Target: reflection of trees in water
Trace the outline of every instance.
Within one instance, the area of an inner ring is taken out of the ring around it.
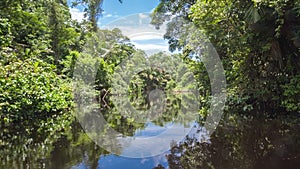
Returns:
[[[270,119],[266,120],[262,119],[245,119],[242,117],[237,117],[234,122],[223,121],[212,136],[211,135],[210,143],[199,143],[197,139],[187,138],[185,142],[172,148],[171,153],[167,156],[170,169],[185,169],[189,168],[193,169],[197,168],[220,169],[230,169],[234,168],[241,169],[269,169],[298,168],[300,163],[300,145],[298,133],[300,128],[299,124],[299,120],[288,119]]]
[[[188,119],[185,117],[192,117],[187,115],[198,109],[197,104],[197,88],[193,76],[194,76],[188,69],[181,59],[181,55],[169,55],[165,53],[158,53],[146,58],[145,53],[139,51],[134,54],[134,56],[128,60],[124,61],[124,63],[116,69],[114,77],[112,102],[116,111],[122,111],[122,115],[126,117],[132,121],[144,123],[149,120],[161,126],[171,121],[184,122],[195,119]]]
[[[115,111],[115,109],[110,109],[112,110],[106,111],[107,112],[103,113],[104,117],[107,122],[109,127],[111,127],[118,132],[119,132],[126,136],[132,136],[134,135],[136,130],[138,129],[142,129],[146,126],[142,123],[134,122],[131,118],[124,116],[118,111]]]
[[[53,139],[55,140],[56,138],[50,138],[47,140],[41,138],[36,140],[35,138],[34,143],[32,138],[36,135],[23,130],[10,128],[9,131],[4,127],[1,126],[2,131],[0,133],[0,155],[1,153],[0,160],[0,168],[28,168],[26,167],[35,168],[41,168],[44,162],[45,157],[49,155],[48,151],[43,148],[48,146],[49,150],[53,148],[51,144],[52,144]],[[47,134],[49,133],[44,133]]]
[[[29,168],[39,168],[60,169],[69,168],[73,164],[83,163],[87,166],[89,166],[93,169],[97,168],[100,155],[108,154],[108,152],[98,146],[87,136],[78,122],[73,122],[73,124],[67,127],[62,131],[59,131],[52,133],[41,131],[40,126],[32,126],[31,131],[24,131],[21,129],[13,129],[12,126],[9,130],[2,126],[1,126],[4,130],[0,132],[1,139],[0,146],[0,168],[14,168],[18,169]]]
[[[97,145],[94,141],[89,138],[83,130],[79,123],[73,122],[72,129],[64,133],[64,135],[54,143],[54,149],[52,150],[48,160],[47,168],[55,169],[60,168],[70,168],[71,165],[82,163],[84,166],[88,166],[92,169],[96,169],[98,165],[98,160],[100,156],[106,154],[110,154],[102,148]]]
[[[174,94],[171,90],[175,85],[174,80],[169,73],[162,69],[155,68],[151,68],[138,73],[131,81],[129,90],[130,92],[129,96],[130,102],[134,109],[141,111],[148,114],[143,115],[153,119],[155,118],[154,123],[162,126],[165,122],[169,122],[174,120],[180,111],[180,102],[181,100],[179,96]]]
[[[169,73],[162,69],[155,68],[151,68],[140,72],[132,78],[129,88],[130,95],[129,96],[133,106],[137,109],[149,109],[151,105],[149,98],[150,92],[157,89],[158,90],[165,91],[167,86],[168,82],[172,80],[171,77]]]
[[[65,126],[69,126],[73,119],[67,113],[62,115],[55,115],[48,119],[42,121],[38,121],[37,119],[27,117],[21,121],[16,123],[6,124],[2,121],[0,123],[0,163],[0,168],[41,168],[45,165],[47,156],[48,158],[53,147],[53,143],[57,141],[60,136],[58,133],[64,132],[67,127]]]

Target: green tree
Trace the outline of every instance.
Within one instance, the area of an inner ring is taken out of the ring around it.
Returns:
[[[75,6],[79,4],[86,6],[85,10],[85,17],[88,17],[88,19],[91,24],[91,30],[94,32],[96,32],[98,27],[97,24],[97,22],[99,18],[104,10],[102,9],[102,5],[104,1],[105,0],[76,0],[73,2],[73,6]],[[117,0],[121,3],[122,3],[122,0]]]
[[[46,7],[47,7],[45,13],[48,14],[48,23],[50,30],[51,47],[53,54],[54,58],[53,59],[53,64],[58,65],[60,70],[62,69],[61,61],[65,59],[65,58],[69,53],[70,51],[75,50],[79,50],[78,41],[81,32],[76,27],[75,22],[71,20],[71,16],[70,14],[68,5],[66,0],[63,1],[59,0],[52,0],[54,1],[49,1]]]
[[[177,1],[170,0],[161,2],[152,15],[152,23],[158,26],[164,22],[169,20],[167,32],[165,38],[169,40],[170,50],[181,49],[188,52],[192,52],[187,44],[188,37],[194,36],[191,32],[202,32],[210,41],[214,46],[222,60],[227,76],[230,109],[248,110],[252,108],[269,110],[273,110],[282,108],[283,95],[287,93],[282,86],[290,82],[299,72],[299,47],[298,43],[299,37],[299,8],[299,2],[294,0],[285,1],[281,0],[271,0],[257,1],[253,0],[241,1],[226,0],[214,1],[201,0],[197,1]],[[187,31],[191,24],[197,25],[195,31]],[[186,18],[184,23],[177,16],[182,16]],[[172,18],[171,15],[177,15]]]
[[[242,1],[244,2],[226,0],[218,2],[212,1],[198,1],[191,9],[192,13],[190,16],[200,29],[204,29],[208,36],[215,46],[223,59],[233,67],[238,67],[241,76],[237,76],[232,83],[239,86],[239,91],[242,95],[250,97],[246,101],[257,109],[279,109],[284,90],[281,86],[285,84],[294,76],[299,73],[299,49],[294,41],[298,39],[296,27],[300,24],[297,12],[298,2],[294,1]],[[232,72],[232,68],[228,67],[227,69]]]
[[[17,53],[18,57],[26,58],[34,56],[53,64],[57,65],[59,72],[62,68],[60,63],[71,50],[79,50],[79,38],[81,31],[78,27],[75,22],[71,20],[71,16],[66,1],[50,0],[40,0],[33,3],[29,1],[14,1],[6,0],[0,2],[1,15],[0,13],[1,18],[8,20],[10,27],[12,43],[8,46],[12,49],[13,53]]]

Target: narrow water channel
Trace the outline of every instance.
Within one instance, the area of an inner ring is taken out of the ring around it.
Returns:
[[[118,155],[109,153],[94,143],[84,132],[79,124],[74,122],[72,129],[64,132],[58,133],[55,137],[49,138],[48,144],[40,145],[36,143],[29,143],[31,138],[22,137],[22,133],[10,133],[15,135],[10,145],[2,146],[0,150],[2,155],[0,168],[29,168],[70,169],[137,169],[168,168],[172,169],[183,168],[204,168],[227,169],[237,168],[240,169],[297,169],[300,163],[300,138],[299,134],[300,128],[299,117],[295,116],[270,118],[254,118],[252,117],[225,115],[215,132],[209,138],[205,134],[205,129],[199,130],[199,126],[195,124],[194,129],[188,136],[178,143],[172,143],[172,148],[161,154],[153,157],[141,158],[128,158],[122,156],[122,152]],[[143,129],[136,129],[133,136],[140,137],[153,136],[158,135],[164,132],[166,128],[172,126],[172,123],[167,123],[163,126],[156,125],[152,123],[147,123]],[[11,152],[15,152],[13,156],[9,155]],[[20,144],[26,142],[26,146]],[[161,144],[157,142],[158,148]]]

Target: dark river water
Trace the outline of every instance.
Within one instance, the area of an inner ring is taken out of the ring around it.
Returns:
[[[215,131],[211,136],[207,136],[204,129],[195,123],[194,128],[198,129],[191,133],[181,141],[172,144],[172,148],[158,155],[152,157],[138,158],[133,158],[123,157],[119,155],[111,154],[94,143],[84,132],[78,123],[74,122],[71,129],[63,131],[50,137],[46,137],[46,141],[40,143],[33,141],[40,138],[28,138],[17,132],[12,132],[12,139],[11,144],[4,146],[2,143],[0,148],[1,158],[0,168],[38,168],[61,169],[145,169],[160,168],[180,169],[184,168],[199,169],[298,169],[300,165],[300,119],[298,115],[292,116],[262,117],[248,117],[240,115],[224,115],[220,123]],[[173,123],[167,123],[163,125],[159,125],[152,123],[147,123],[144,127],[130,131],[132,136],[139,137],[154,136],[163,132]],[[160,142],[156,142],[157,146],[160,147]],[[127,127],[127,131],[131,130]],[[3,137],[3,129],[1,132]],[[43,138],[42,136],[35,136]]]

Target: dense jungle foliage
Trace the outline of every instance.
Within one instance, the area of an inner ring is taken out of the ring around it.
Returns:
[[[169,21],[172,15],[183,17],[191,21],[199,30],[203,32],[216,48],[225,68],[228,87],[228,109],[240,111],[256,110],[271,110],[272,113],[283,111],[290,111],[299,112],[299,42],[300,38],[299,34],[300,18],[299,2],[291,0],[266,0],[260,1],[250,0],[242,1],[222,0],[218,1],[202,0],[195,1],[167,0],[160,3],[152,15],[152,23],[158,27],[165,21]],[[185,24],[169,24],[169,28],[168,32],[164,37],[169,40],[170,49],[174,50],[178,48],[189,49],[184,39],[188,36],[185,34],[178,35],[179,30],[185,30]],[[171,22],[179,22],[174,17]],[[202,85],[205,87],[209,85]]]
[[[56,139],[55,132],[62,132],[71,133],[72,123],[75,119],[73,113],[76,106],[72,89],[72,81],[75,64],[78,60],[89,65],[92,62],[98,66],[94,88],[101,109],[117,107],[123,103],[114,105],[110,99],[114,93],[110,90],[113,84],[115,69],[122,61],[140,52],[119,29],[105,30],[98,28],[97,22],[103,10],[101,6],[104,0],[76,0],[72,5],[86,4],[85,14],[86,20],[79,22],[72,20],[67,0],[0,0],[0,7],[0,147],[13,148],[14,152],[29,151],[30,147],[23,146],[11,147],[14,143],[30,145],[40,153],[45,153],[39,150],[45,144],[49,144]],[[183,54],[179,56],[182,60],[193,73],[197,83],[201,108],[198,114],[205,116],[209,108],[211,91],[209,78],[203,63],[193,59],[193,50],[187,42],[189,38],[196,39],[198,35],[190,32],[200,32],[211,42],[218,52],[225,70],[228,96],[225,111],[231,113],[251,115],[265,114],[275,116],[282,113],[287,114],[300,113],[300,1],[295,0],[161,0],[159,4],[151,15],[152,24],[158,28],[164,23],[168,21],[168,28],[164,38],[168,40],[170,51],[182,50]],[[177,81],[170,75],[170,70],[148,69],[134,76],[128,89],[119,89],[129,93],[132,104],[136,109],[148,109],[151,103],[147,99],[150,91],[154,89],[163,89],[170,105],[165,112],[176,115],[177,107],[180,101],[170,90],[176,87]],[[132,118],[125,119],[119,114],[108,113],[104,116],[112,126],[128,135],[133,135],[134,130],[145,127],[141,124],[135,124]],[[183,151],[181,146],[172,150],[169,161],[174,163],[177,159],[170,159],[178,152]],[[87,46],[97,44],[96,48],[90,51],[85,50]],[[165,54],[159,53],[151,57],[158,60]],[[0,150],[1,154],[7,154],[6,158],[10,158],[11,153]],[[92,71],[83,64],[82,71],[87,72]],[[76,136],[79,143],[86,136]],[[203,145],[207,151],[214,151],[208,146]],[[164,124],[160,121],[155,121],[159,126]],[[239,165],[242,159],[238,159],[235,165]],[[130,129],[121,125],[131,125]],[[173,118],[162,115],[164,119]],[[246,152],[242,157],[252,152]],[[135,63],[130,63],[133,68]],[[192,153],[196,150],[188,150]]]

